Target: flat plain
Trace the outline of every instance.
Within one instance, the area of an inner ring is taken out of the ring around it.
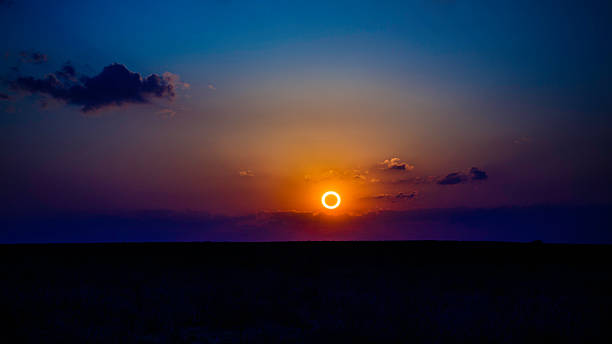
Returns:
[[[497,342],[502,343],[534,341],[577,342],[605,342],[611,337],[608,320],[612,318],[612,270],[608,264],[612,249],[611,245],[577,245],[521,243],[416,241],[391,242],[158,243],[66,244],[0,245],[0,307],[4,316],[3,342],[78,342],[201,343],[406,342]]]

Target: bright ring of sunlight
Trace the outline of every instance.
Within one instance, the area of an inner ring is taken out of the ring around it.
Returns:
[[[337,193],[333,191],[329,191],[325,193],[324,193],[321,200],[324,207],[328,209],[334,209],[338,207],[340,205],[341,199],[338,193]],[[336,197],[337,201],[336,203],[332,205],[328,205],[326,202],[326,198],[331,195],[332,195]]]

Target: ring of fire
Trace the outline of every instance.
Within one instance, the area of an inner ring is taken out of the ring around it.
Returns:
[[[341,201],[340,195],[336,192],[332,191],[328,191],[323,194],[321,201],[324,207],[328,209],[334,209],[338,207],[340,205]],[[331,195],[334,196],[335,196],[337,200],[337,202],[333,205],[328,205],[326,202],[326,198]]]

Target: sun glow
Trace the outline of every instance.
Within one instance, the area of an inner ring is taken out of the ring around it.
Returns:
[[[332,191],[328,191],[323,194],[323,195],[321,199],[322,204],[325,208],[330,209],[334,209],[338,207],[340,205],[341,201],[340,195],[336,192]],[[336,203],[332,205],[329,205],[326,201],[326,200],[328,196],[334,196],[336,199]]]

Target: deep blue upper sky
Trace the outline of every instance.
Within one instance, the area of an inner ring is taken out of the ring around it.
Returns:
[[[432,68],[449,73],[474,73],[486,80],[501,76],[515,86],[531,87],[534,91],[543,88],[562,95],[594,93],[604,95],[601,87],[610,77],[609,57],[612,52],[609,21],[612,5],[606,1],[589,1],[578,4],[573,1],[511,1],[490,3],[486,1],[441,1],[392,2],[314,1],[297,2],[183,1],[149,1],[145,4],[139,1],[57,1],[52,4],[46,1],[18,1],[2,10],[3,48],[9,51],[36,49],[44,52],[59,62],[64,58],[98,67],[116,60],[139,69],[155,71],[162,66],[178,68],[198,59],[204,64],[222,56],[235,59],[257,52],[272,51],[281,58],[321,61],[335,56],[360,55],[352,59],[384,63],[386,69],[400,69],[404,58],[430,61]],[[297,51],[288,50],[277,52],[278,47],[299,45],[306,42],[313,43]]]

